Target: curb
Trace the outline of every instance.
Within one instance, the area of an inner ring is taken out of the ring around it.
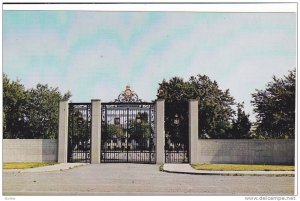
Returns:
[[[223,173],[219,171],[203,171],[199,170],[189,171],[171,170],[166,169],[165,166],[163,166],[162,171],[168,173],[182,174],[199,175],[210,175],[229,176],[258,176],[277,177],[295,177],[295,174],[293,173],[271,173],[263,173],[265,172],[259,173],[251,173],[250,171],[240,172],[233,172],[235,171],[229,172],[223,172]]]
[[[240,173],[217,173],[211,172],[213,173],[201,172],[196,173],[192,172],[181,172],[177,171],[163,170],[163,172],[170,173],[181,174],[198,175],[210,175],[227,176],[259,176],[276,177],[293,177],[296,175],[292,174],[262,174]]]

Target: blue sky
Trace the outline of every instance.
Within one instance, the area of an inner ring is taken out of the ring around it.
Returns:
[[[281,76],[296,67],[296,13],[218,13],[184,12],[103,12],[81,11],[12,11],[4,10],[3,15],[3,71],[12,79],[20,79],[27,89],[33,87],[38,83],[47,83],[51,86],[60,88],[61,92],[72,91],[72,102],[87,102],[93,99],[100,99],[104,101],[113,101],[128,83],[143,101],[150,101],[155,99],[159,81],[176,76],[180,76],[187,80],[191,75],[204,74],[217,81],[222,90],[229,88],[232,95],[239,102],[245,101],[245,109],[251,116],[252,121],[254,116],[250,102],[252,93],[257,89],[265,89],[265,84],[272,80],[272,75]]]

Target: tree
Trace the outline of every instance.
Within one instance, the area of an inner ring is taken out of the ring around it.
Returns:
[[[246,114],[245,111],[243,111],[244,106],[243,103],[241,104],[238,103],[237,108],[237,118],[233,120],[231,132],[229,133],[233,136],[231,138],[237,139],[241,139],[250,138],[250,133],[251,123],[249,119],[249,114]]]
[[[148,139],[151,135],[151,128],[149,123],[143,121],[139,123],[135,120],[131,122],[129,126],[128,133],[130,137],[131,138],[136,140],[137,141],[141,139]]]
[[[27,123],[28,121],[26,113],[26,107],[29,101],[29,96],[25,88],[20,82],[19,80],[15,81],[10,81],[7,75],[3,74],[3,138],[22,138],[26,136],[27,130]]]
[[[92,120],[87,116],[86,109],[82,110],[78,108],[74,107],[74,105],[70,105],[69,110],[69,122],[68,120],[69,128],[69,133],[72,135],[69,135],[68,144],[69,142],[68,148],[69,150],[67,154],[71,154],[71,150],[73,150],[76,148],[82,150],[84,150],[89,149],[90,145],[90,136],[91,124],[90,120]],[[70,155],[68,156],[71,157]]]
[[[30,138],[56,138],[58,131],[58,124],[59,102],[62,100],[68,100],[71,96],[70,92],[63,95],[61,95],[57,88],[48,87],[48,85],[37,84],[36,88],[31,89],[28,93],[29,93],[30,99],[27,110],[30,121],[30,125],[31,134]]]
[[[48,85],[37,84],[36,88],[26,90],[19,80],[15,81],[10,81],[5,74],[3,76],[3,90],[4,126],[4,138],[53,138],[57,138],[58,128],[58,124],[59,102],[62,100],[68,100],[71,96],[70,91],[62,95],[57,88],[48,87]]]
[[[165,99],[166,103],[166,130],[170,132],[175,132],[173,122],[175,113],[177,113],[180,119],[179,120],[180,124],[178,125],[179,133],[186,133],[188,130],[188,122],[187,118],[188,114],[188,109],[187,104],[190,99],[195,99],[199,101],[199,138],[232,138],[235,136],[228,134],[231,133],[232,125],[236,113],[232,107],[236,104],[228,89],[223,91],[219,87],[216,81],[212,81],[207,75],[197,75],[196,77],[192,76],[190,78],[186,83],[182,78],[176,77],[172,78],[168,81],[164,80],[159,85],[157,96],[160,99]],[[179,103],[185,104],[187,105],[178,107]],[[168,108],[168,105],[173,105],[175,105],[170,108]],[[238,120],[235,124],[241,124]],[[244,129],[244,131],[248,129],[247,125]],[[240,108],[240,113],[242,113],[242,108]],[[247,114],[244,118],[248,118]],[[242,123],[240,127],[244,126]]]
[[[208,76],[204,75],[205,76],[198,75],[197,77],[191,76],[190,81],[194,89],[194,96],[196,96],[199,102],[199,129],[202,134],[201,138],[208,136],[211,138],[229,138],[228,132],[230,134],[231,124],[231,120],[234,118],[235,112],[232,107],[235,103],[234,98],[230,94],[229,89],[222,91],[219,87],[216,81],[211,81]]]
[[[265,138],[286,138],[295,139],[295,84],[296,70],[294,69],[282,78],[278,78],[273,75],[273,80],[266,85],[266,89],[262,90],[256,89],[256,92],[252,94],[253,99],[251,102],[254,107],[254,111],[257,113],[256,117],[257,121],[257,125],[256,134],[264,137]]]
[[[124,136],[124,129],[120,126],[122,125],[108,124],[107,127],[107,129],[111,138],[120,138]]]

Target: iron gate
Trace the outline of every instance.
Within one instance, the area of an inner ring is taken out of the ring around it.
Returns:
[[[101,162],[108,163],[112,162],[115,163],[155,163],[154,130],[154,104],[152,103],[142,102],[138,99],[136,94],[131,91],[129,87],[123,92],[115,102],[101,104],[102,111],[101,145]]]
[[[170,102],[166,102],[165,107],[165,163],[189,163],[189,155],[188,150],[189,152],[188,129],[188,103],[186,102],[174,103]]]
[[[90,163],[91,138],[91,103],[69,103],[68,136],[68,162],[79,162]]]

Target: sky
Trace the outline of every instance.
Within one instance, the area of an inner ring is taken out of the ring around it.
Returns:
[[[20,79],[26,88],[33,88],[38,82],[54,87],[58,87],[63,92],[72,91],[71,102],[88,102],[92,99],[100,99],[104,102],[115,100],[128,84],[143,101],[151,101],[156,99],[158,84],[164,79],[168,80],[177,75],[187,80],[190,76],[205,75],[216,81],[221,89],[228,89],[237,102],[244,102],[246,111],[253,121],[255,116],[250,102],[255,89],[265,89],[265,85],[272,80],[273,75],[281,77],[296,67],[296,13],[216,13],[194,12],[112,12],[80,11],[14,11],[4,10],[3,15],[3,71],[12,80]]]

